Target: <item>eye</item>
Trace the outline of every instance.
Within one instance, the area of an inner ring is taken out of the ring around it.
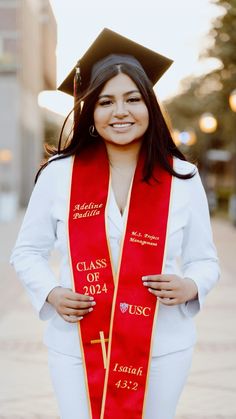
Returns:
[[[102,100],[98,102],[98,106],[99,105],[103,107],[108,106],[112,104],[112,101],[109,99],[104,99],[106,100]]]
[[[139,102],[142,100],[141,97],[137,96],[133,97],[131,97],[127,99],[127,103],[128,102],[132,103]]]

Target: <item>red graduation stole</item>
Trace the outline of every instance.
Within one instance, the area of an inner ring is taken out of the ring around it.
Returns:
[[[156,298],[143,286],[141,277],[150,274],[160,274],[162,271],[166,239],[172,175],[160,167],[156,167],[154,175],[158,182],[147,183],[142,181],[143,157],[141,152],[135,173],[129,201],[127,223],[122,243],[118,273],[114,274],[111,261],[106,222],[106,209],[109,187],[109,163],[104,144],[98,141],[93,147],[87,149],[74,158],[72,176],[68,226],[69,230],[69,246],[75,291],[82,294],[93,295],[96,301],[95,309],[78,322],[90,414],[91,419],[143,419],[148,379],[148,375],[154,326],[158,303]]]

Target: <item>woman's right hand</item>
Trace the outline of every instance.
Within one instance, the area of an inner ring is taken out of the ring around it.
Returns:
[[[64,288],[59,286],[52,289],[52,291],[48,294],[47,301],[53,305],[59,315],[66,321],[71,323],[75,323],[82,319],[84,315],[85,315],[93,311],[93,307],[96,303],[93,297],[77,293],[68,288]]]

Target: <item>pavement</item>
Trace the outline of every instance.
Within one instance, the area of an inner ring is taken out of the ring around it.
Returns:
[[[59,419],[58,412],[50,381],[47,365],[47,352],[42,343],[42,335],[45,324],[39,321],[31,306],[26,293],[8,262],[10,253],[14,243],[23,215],[19,214],[14,220],[4,223],[0,223],[0,332],[0,419]],[[177,411],[176,419],[236,419],[236,329],[235,325],[236,311],[235,297],[236,293],[236,229],[226,220],[213,218],[212,223],[214,236],[221,264],[222,276],[221,280],[208,297],[202,312],[195,318],[198,332],[198,342],[195,349],[192,367],[187,384],[181,397]],[[56,271],[58,265],[57,257],[53,256],[52,264]]]

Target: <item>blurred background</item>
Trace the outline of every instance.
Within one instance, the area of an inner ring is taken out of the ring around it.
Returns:
[[[192,372],[177,414],[177,419],[236,419],[235,391],[236,375],[236,335],[233,321],[236,311],[234,296],[235,289],[236,219],[236,0],[147,0],[143,2],[120,0],[116,3],[106,0],[81,2],[74,0],[0,0],[0,254],[0,370],[0,418],[51,419],[58,417],[47,372],[45,347],[41,344],[43,327],[34,314],[25,294],[8,262],[11,250],[33,187],[35,175],[44,156],[44,144],[56,145],[65,116],[73,106],[72,98],[55,90],[60,83],[104,27],[109,28],[173,59],[174,63],[155,88],[157,96],[162,103],[169,116],[174,140],[189,160],[197,164],[207,195],[215,240],[222,267],[222,281],[211,294],[202,313],[197,318],[199,338],[195,353]],[[59,262],[53,258],[52,264],[56,270]]]

